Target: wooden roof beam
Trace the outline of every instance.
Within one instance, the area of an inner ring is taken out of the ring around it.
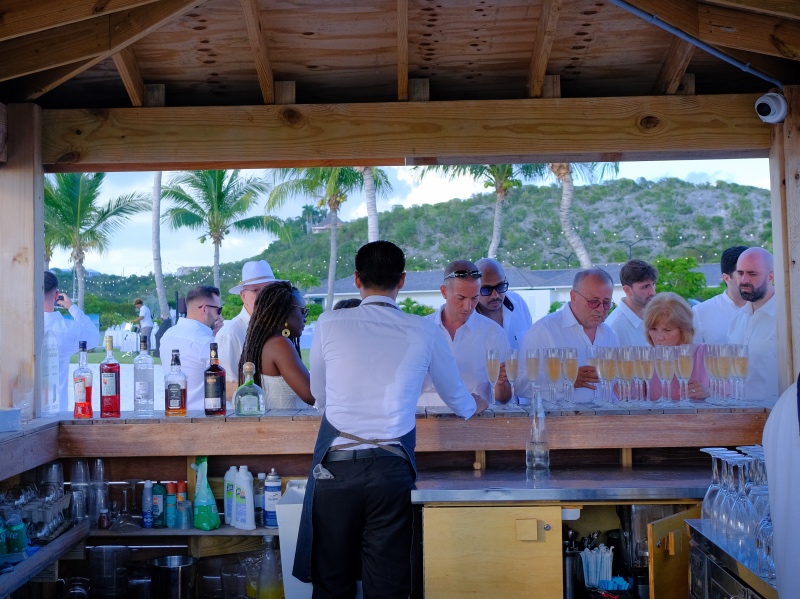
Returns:
[[[152,3],[157,0],[64,0],[50,1],[40,0],[36,1],[26,0],[0,0],[0,41],[6,40],[98,17]]]
[[[144,84],[138,62],[132,48],[128,46],[113,56],[113,60],[122,80],[133,106],[136,107],[142,106],[144,101]]]
[[[694,52],[695,46],[688,42],[678,37],[673,37],[670,47],[665,58],[653,89],[653,95],[672,95],[677,93],[684,75]]]
[[[752,12],[790,19],[796,19],[800,20],[800,4],[795,0],[706,0],[707,3],[732,8],[736,8]]]
[[[43,161],[48,171],[177,170],[188,168],[257,168],[311,164],[385,165],[434,159],[444,161],[482,156],[522,156],[517,162],[567,161],[572,162],[768,156],[771,129],[760,121],[752,108],[759,94],[734,95],[539,99],[483,101],[399,102],[327,105],[249,106],[44,110]]]
[[[241,5],[248,36],[254,59],[259,83],[264,104],[275,104],[275,97],[273,74],[269,57],[266,38],[258,4],[258,0],[241,0]]]
[[[409,59],[408,36],[408,0],[397,0],[397,38],[398,60],[397,66],[398,78],[398,101],[409,101]]]
[[[39,39],[44,44],[26,45],[25,70],[33,74],[22,77],[18,75],[10,94],[19,99],[33,100],[87,69],[112,56],[131,44],[177,18],[207,0],[161,0],[147,5],[97,18],[108,22],[107,40],[96,53],[88,51],[87,46],[91,46],[93,40],[71,38],[72,31],[68,28],[87,26],[88,21],[24,37],[24,41],[35,36],[52,36],[47,39]],[[15,59],[5,60],[5,44],[14,44],[16,40],[0,43],[0,72],[20,69]],[[77,49],[69,49],[70,59],[59,58],[53,49],[73,45]],[[76,58],[81,52],[88,53],[90,57]],[[48,48],[48,53],[37,52],[42,48]]]
[[[529,71],[528,84],[528,94],[530,98],[537,98],[541,97],[548,63],[562,5],[562,0],[544,0],[535,39]]]

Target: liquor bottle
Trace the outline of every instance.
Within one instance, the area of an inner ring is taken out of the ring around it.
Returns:
[[[172,417],[186,417],[187,390],[187,376],[180,370],[181,365],[179,353],[178,349],[172,349],[171,370],[165,375],[165,416]]]
[[[217,343],[210,343],[210,364],[204,373],[204,404],[206,416],[226,416],[226,403],[225,382],[226,374],[225,369],[219,366],[218,351]]]
[[[140,351],[138,356],[134,360],[134,409],[135,417],[150,418],[154,416],[154,361],[148,350],[148,341],[146,336],[142,335],[140,339]]]
[[[233,397],[233,404],[236,415],[245,416],[259,416],[266,413],[265,395],[263,389],[258,385],[254,383],[255,366],[252,362],[248,362],[243,365],[244,383],[236,391]]]
[[[534,406],[530,438],[526,445],[526,464],[527,468],[537,470],[548,470],[550,466],[549,446],[546,425],[546,420],[540,392],[536,389],[533,393]]]
[[[110,336],[105,336],[106,356],[99,366],[101,381],[100,399],[101,409],[101,418],[120,418],[120,365],[113,355],[113,338]]]
[[[73,383],[75,403],[74,408],[74,418],[79,419],[89,419],[93,418],[92,400],[92,393],[93,375],[92,370],[88,367],[87,356],[87,341],[79,341],[79,364],[73,373]]]

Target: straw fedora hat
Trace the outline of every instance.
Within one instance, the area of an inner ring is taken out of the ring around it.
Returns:
[[[264,260],[246,262],[243,266],[242,271],[242,280],[238,285],[228,290],[232,294],[239,294],[246,285],[255,285],[265,283],[269,284],[278,281],[275,277],[270,265]]]

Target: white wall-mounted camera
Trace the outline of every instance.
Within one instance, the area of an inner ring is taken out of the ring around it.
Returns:
[[[775,124],[783,122],[787,114],[788,108],[788,104],[786,99],[782,94],[771,92],[762,96],[756,101],[755,106],[756,112],[763,122],[771,124]]]

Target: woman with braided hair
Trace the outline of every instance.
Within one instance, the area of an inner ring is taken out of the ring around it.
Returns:
[[[242,384],[242,368],[245,362],[252,362],[255,366],[255,381],[260,381],[266,397],[267,409],[288,409],[303,408],[316,403],[311,393],[309,372],[301,360],[299,342],[308,312],[303,299],[298,290],[287,281],[278,281],[263,288],[258,294],[248,328],[239,366],[239,377]]]

